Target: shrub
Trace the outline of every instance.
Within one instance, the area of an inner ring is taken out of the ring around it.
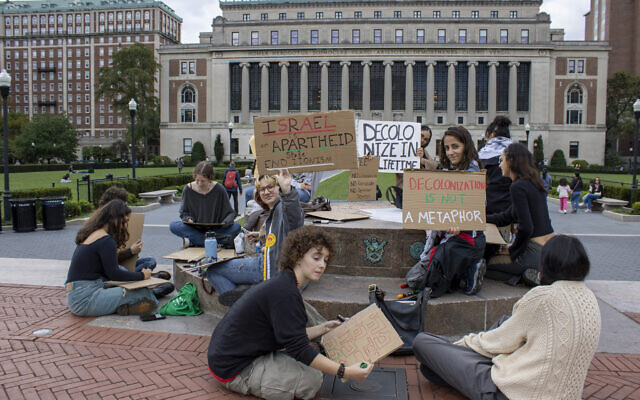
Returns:
[[[168,186],[183,185],[192,181],[192,176],[189,174],[176,174],[163,176],[138,178],[137,180],[123,180],[103,182],[98,182],[93,185],[93,200],[94,204],[97,204],[98,200],[107,189],[112,186],[116,186],[124,188],[131,194],[138,195],[136,194],[152,191],[159,190]]]
[[[204,146],[200,141],[196,141],[193,145],[192,149],[191,158],[194,163],[198,163],[198,162],[206,160],[206,152]]]
[[[565,168],[567,165],[565,157],[563,151],[559,149],[556,149],[553,154],[550,162],[550,166],[553,168]]]
[[[577,170],[584,170],[588,168],[589,167],[589,163],[585,160],[573,160],[571,163],[572,166]]]
[[[636,215],[640,215],[640,201],[638,202],[633,203],[632,208],[632,214]]]
[[[59,187],[57,188],[35,188],[31,189],[15,190],[11,191],[11,198],[37,198],[48,197],[57,196],[55,197],[63,196],[67,199],[71,199],[72,196],[70,187]]]
[[[69,201],[65,202],[64,207],[65,218],[69,219],[70,218],[78,217],[78,216],[92,212],[94,209],[94,205],[87,201],[82,200],[80,201]]]

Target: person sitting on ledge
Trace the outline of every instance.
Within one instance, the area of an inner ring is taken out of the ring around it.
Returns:
[[[230,391],[261,398],[285,400],[300,399],[314,399],[323,382],[323,373],[360,381],[366,379],[374,366],[366,359],[367,367],[362,369],[359,363],[347,366],[333,361],[322,355],[309,343],[340,325],[340,321],[328,321],[312,327],[307,327],[307,317],[299,287],[309,281],[319,281],[334,252],[333,242],[328,233],[317,227],[307,226],[290,233],[285,241],[280,259],[280,274],[274,278],[255,286],[233,305],[214,330],[207,353],[209,372]]]
[[[180,212],[181,220],[171,222],[169,227],[171,232],[183,239],[183,247],[195,246],[204,247],[204,236],[207,231],[214,231],[219,244],[233,246],[233,240],[241,229],[240,225],[234,221],[235,214],[223,185],[214,181],[214,170],[210,163],[201,160],[193,170],[194,181],[186,185],[183,190]],[[192,226],[186,223],[220,224],[220,227]]]
[[[515,304],[510,318],[504,317],[488,331],[469,334],[454,343],[435,335],[420,332],[414,341],[413,348],[422,373],[430,382],[439,385],[451,386],[470,399],[580,399],[589,366],[596,350],[600,334],[601,322],[600,312],[596,297],[583,281],[590,269],[590,263],[584,248],[578,239],[563,234],[550,239],[541,250],[541,285],[530,290]]]

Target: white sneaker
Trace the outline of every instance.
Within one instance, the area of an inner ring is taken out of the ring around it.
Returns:
[[[562,214],[563,213],[565,212],[562,210],[557,211]]]
[[[191,246],[191,244],[188,238],[183,238],[183,248],[187,248]]]
[[[593,211],[591,209],[587,209],[586,208],[585,213],[590,213]]]
[[[584,201],[583,203],[582,201],[580,204],[579,202],[579,207],[584,207],[585,205]]]
[[[564,209],[563,214],[567,214],[567,210],[565,210]]]

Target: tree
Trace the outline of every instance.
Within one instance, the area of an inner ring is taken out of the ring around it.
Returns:
[[[624,139],[633,137],[635,126],[633,111],[633,104],[637,98],[640,98],[640,77],[624,72],[618,72],[608,80],[607,93],[606,132],[607,148],[610,148],[616,139]],[[616,157],[606,157],[604,161],[615,161]]]
[[[133,97],[137,104],[135,134],[136,142],[144,144],[144,159],[148,159],[148,142],[159,142],[159,126],[158,99],[155,95],[156,76],[161,66],[156,62],[153,49],[138,43],[125,47],[113,54],[113,65],[99,68],[96,86],[96,100],[103,96],[129,121],[129,114],[128,103]],[[127,144],[131,142],[131,137],[129,132]]]
[[[216,159],[216,163],[221,163],[223,159],[224,155],[224,148],[223,144],[221,140],[221,136],[218,134],[215,141],[214,146],[214,152]]]
[[[551,159],[550,164],[551,167],[560,168],[566,168],[567,165],[565,157],[563,151],[559,149],[558,149],[554,151],[554,152]]]
[[[113,143],[112,147],[116,155],[118,155],[120,159],[126,159],[128,156],[129,148],[125,142],[120,139]]]
[[[200,141],[196,141],[193,145],[191,154],[192,160],[195,163],[206,160],[206,152],[204,146]]]
[[[23,126],[29,122],[28,117],[23,114],[14,112],[8,112],[8,133],[9,147],[8,151],[9,155],[9,160],[12,160],[16,158],[15,151],[15,140],[20,134]],[[4,146],[4,142],[2,138],[2,133],[0,133],[0,161],[3,156]],[[0,127],[2,127],[4,122],[1,113],[0,116]]]
[[[46,160],[49,162],[55,158],[60,159],[67,163],[76,159],[76,149],[78,144],[78,140],[76,130],[64,115],[55,116],[47,113],[35,116],[32,121],[22,126],[22,133],[15,139],[16,157],[25,162],[36,162],[40,160]]]
[[[543,140],[541,136],[538,136],[536,140],[534,142],[534,159],[537,165],[539,165],[544,161],[544,157]]]

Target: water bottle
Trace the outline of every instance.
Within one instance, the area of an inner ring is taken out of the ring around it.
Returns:
[[[217,261],[217,253],[218,243],[215,236],[215,232],[206,232],[205,237],[205,257],[214,261]]]
[[[255,253],[259,254],[261,250],[261,244],[259,240],[256,243]]]

